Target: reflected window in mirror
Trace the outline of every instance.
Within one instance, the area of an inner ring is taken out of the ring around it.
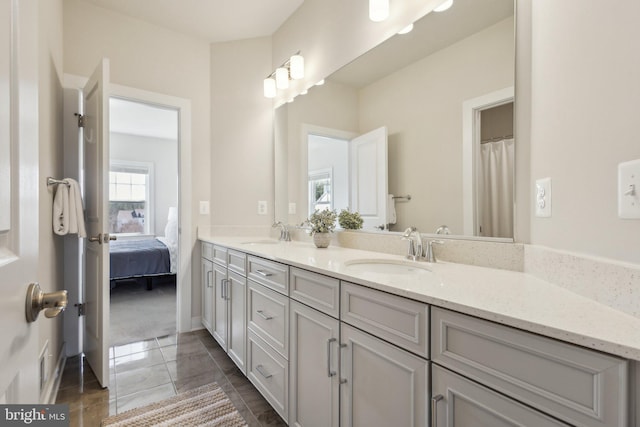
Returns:
[[[328,210],[333,210],[333,196],[332,173],[331,169],[325,169],[327,170],[314,171],[310,171],[309,176],[309,212]]]

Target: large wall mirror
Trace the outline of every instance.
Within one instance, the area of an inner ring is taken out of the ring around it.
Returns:
[[[409,226],[425,233],[432,233],[445,224],[452,235],[513,239],[514,197],[514,155],[516,143],[513,130],[515,55],[514,0],[456,0],[446,12],[433,12],[420,19],[409,33],[396,35],[325,79],[324,85],[312,87],[307,94],[277,108],[275,127],[275,219],[292,224],[301,223],[313,208],[351,209],[366,214],[365,230],[402,231]],[[372,134],[385,141],[371,139]]]

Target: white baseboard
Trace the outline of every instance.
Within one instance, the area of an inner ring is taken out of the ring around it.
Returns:
[[[191,322],[191,331],[199,330],[200,329],[204,329],[204,327],[202,324],[201,316],[196,316],[198,317],[192,317]]]
[[[41,393],[41,404],[55,404],[66,361],[65,351],[66,343],[63,343],[58,356],[55,369],[50,376]]]

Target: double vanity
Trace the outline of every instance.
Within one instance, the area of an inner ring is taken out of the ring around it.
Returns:
[[[453,263],[408,261],[402,256],[338,247],[317,250],[311,243],[280,241],[261,238],[199,236],[202,247],[202,322],[235,363],[289,425],[356,426],[555,426],[626,427],[635,425],[636,361],[640,359],[640,320],[526,274]]]

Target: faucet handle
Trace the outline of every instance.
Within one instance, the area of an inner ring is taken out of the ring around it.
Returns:
[[[432,245],[435,243],[441,245],[445,243],[443,240],[429,240],[427,243],[426,253],[425,257],[427,262],[433,263],[437,262],[433,249]]]

